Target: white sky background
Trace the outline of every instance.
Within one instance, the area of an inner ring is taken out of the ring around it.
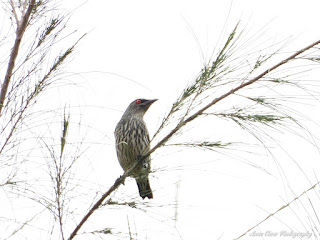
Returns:
[[[247,26],[248,36],[253,35],[264,27],[266,33],[260,37],[270,44],[290,38],[294,41],[286,51],[296,50],[320,38],[318,15],[320,1],[233,1],[232,6],[230,1],[163,1],[157,3],[149,1],[89,1],[72,15],[70,26],[80,31],[92,30],[80,45],[70,66],[72,72],[89,72],[82,75],[85,83],[81,89],[81,105],[102,106],[98,109],[90,107],[86,108],[90,117],[84,117],[95,128],[106,134],[98,153],[89,157],[95,170],[94,175],[108,187],[122,171],[117,165],[113,143],[113,130],[123,111],[132,100],[140,97],[160,99],[150,109],[145,118],[152,135],[166,112],[188,82],[192,81],[203,65],[203,57],[208,61],[221,36],[225,37],[240,18],[242,22],[241,27]],[[179,233],[183,239],[233,239],[293,198],[292,194],[279,175],[275,161],[262,150],[256,155],[251,155],[249,160],[229,157],[193,149],[182,151],[168,148],[161,149],[154,156],[153,167],[165,170],[152,173],[151,182],[155,198],[149,205],[161,207],[148,208],[146,213],[141,216],[135,211],[122,210],[115,213],[120,219],[112,227],[123,224],[125,230],[128,217],[139,239],[179,239]],[[302,232],[310,231],[307,224],[302,224],[307,218],[301,207],[294,210],[295,214],[287,210],[279,215],[280,221],[272,219],[263,224],[256,230],[264,233],[268,230],[278,233],[282,230]],[[291,149],[298,149],[291,153],[315,183],[314,171],[320,167],[316,151],[306,155],[311,148],[307,148],[306,144],[291,142],[287,145],[288,138],[282,136],[280,143]],[[310,185],[303,175],[283,152],[278,152],[277,159],[284,170],[294,194],[298,194],[307,189]],[[208,121],[208,125],[213,129],[206,135],[186,133],[185,138],[207,138],[210,134],[219,136],[226,141],[236,139],[241,142],[250,142],[252,137],[237,128],[215,127],[217,123]],[[177,230],[172,227],[175,208],[169,205],[175,203],[175,183],[181,179]],[[137,189],[133,180],[129,180],[119,191],[136,199]],[[98,224],[94,217],[91,222],[92,226],[97,228],[108,227],[109,211],[105,209],[98,213],[105,225]],[[247,165],[247,160],[269,171],[272,175]],[[184,171],[176,171],[174,166],[183,166]],[[78,102],[80,97],[76,97],[70,101]]]
[[[79,208],[88,208],[96,191],[98,196],[107,189],[122,172],[115,155],[113,131],[117,122],[129,103],[136,98],[159,98],[157,102],[152,105],[145,117],[151,135],[155,132],[165,114],[186,85],[196,77],[206,60],[210,59],[216,46],[220,47],[237,22],[241,20],[240,29],[246,28],[248,37],[263,29],[261,37],[267,46],[290,38],[291,44],[283,51],[290,52],[302,48],[319,39],[319,0],[296,1],[288,0],[256,1],[252,0],[216,1],[120,1],[88,0],[72,14],[68,26],[69,31],[76,29],[79,34],[89,32],[77,48],[65,71],[73,73],[67,80],[77,85],[55,89],[43,100],[55,106],[68,105],[75,108],[76,114],[81,113],[81,121],[84,140],[90,148],[85,152],[79,171],[83,174],[81,178],[87,180],[82,190],[88,188],[88,194],[79,203]],[[282,150],[275,150],[276,161],[261,147],[241,145],[236,149],[254,151],[258,154],[240,154],[231,156],[193,149],[162,148],[153,155],[153,167],[155,172],[151,174],[151,186],[154,191],[154,200],[140,201],[135,181],[129,178],[112,199],[120,201],[137,201],[145,204],[140,205],[146,212],[126,208],[106,207],[96,212],[80,232],[97,230],[109,227],[122,232],[113,239],[128,239],[128,219],[132,231],[138,239],[234,239],[315,183],[319,173],[319,153],[300,138],[270,131],[294,159],[290,159]],[[212,118],[191,125],[176,140],[205,139],[254,143],[253,138],[234,124],[226,124]],[[264,233],[269,230],[277,233],[281,231],[310,232],[308,217],[317,221],[307,201],[305,197],[302,205],[294,204],[291,212],[288,208],[275,217],[268,220],[255,230]],[[319,123],[319,107],[299,105],[299,111]],[[77,1],[64,1],[60,7],[68,12],[82,4]],[[180,181],[177,222],[174,223],[176,184]],[[302,74],[307,79],[317,80],[319,75],[315,72]],[[310,196],[319,211],[319,201],[314,192]],[[45,234],[34,233],[34,239],[47,239]],[[86,234],[75,239],[94,239],[94,235]],[[295,160],[309,178],[310,183],[294,163]],[[79,222],[83,212],[78,209],[75,221]],[[287,183],[279,173],[279,165],[286,175]],[[71,120],[76,124],[79,120],[71,115]],[[247,236],[242,239],[263,239]],[[252,167],[248,163],[258,166],[265,170]],[[302,206],[308,209],[309,217]],[[315,137],[319,135],[311,130]],[[315,123],[307,126],[313,128]],[[109,235],[101,239],[109,239]],[[319,186],[316,191],[319,195]]]

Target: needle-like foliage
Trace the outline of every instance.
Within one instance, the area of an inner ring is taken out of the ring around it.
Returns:
[[[256,131],[261,131],[261,135],[266,135],[263,130],[259,125],[275,128],[278,126],[283,126],[284,121],[290,121],[300,127],[301,127],[292,115],[290,111],[282,108],[280,104],[272,102],[272,99],[267,99],[263,94],[259,95],[261,89],[261,85],[264,84],[266,89],[270,88],[269,84],[279,84],[274,87],[293,86],[305,90],[301,86],[286,79],[294,73],[280,77],[274,78],[275,74],[281,74],[281,69],[298,60],[303,54],[306,61],[310,61],[308,53],[314,51],[318,51],[316,47],[320,44],[320,40],[315,42],[279,61],[272,64],[269,68],[264,66],[280,51],[277,49],[271,53],[265,53],[261,50],[254,49],[254,52],[258,52],[258,57],[248,61],[236,55],[239,47],[239,41],[242,32],[238,33],[239,23],[230,33],[222,47],[212,59],[205,63],[198,76],[183,91],[174,103],[168,113],[164,118],[153,138],[154,146],[140,159],[142,160],[162,147],[169,145],[188,147],[198,147],[217,151],[220,149],[230,147],[232,142],[226,143],[222,143],[218,140],[214,142],[208,141],[196,141],[180,143],[170,143],[174,138],[178,132],[182,134],[185,126],[202,117],[206,117],[213,116],[233,121],[257,138],[259,142],[264,143],[264,141]],[[120,186],[136,167],[136,163],[121,176],[117,178],[115,182],[87,212],[71,234],[69,239],[73,239],[84,224],[91,216],[116,189]],[[237,97],[246,100],[246,105],[241,107],[234,106],[224,112],[219,111],[219,104],[227,101],[233,97]],[[283,99],[283,95],[278,95],[279,99]],[[249,52],[246,56],[250,56]],[[311,98],[315,96],[310,95]]]

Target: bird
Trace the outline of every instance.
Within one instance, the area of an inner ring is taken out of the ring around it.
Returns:
[[[114,133],[116,142],[116,151],[118,160],[122,168],[125,172],[134,164],[138,162],[138,164],[130,176],[131,177],[135,178],[138,186],[139,194],[143,199],[147,197],[149,199],[153,199],[153,193],[151,189],[148,176],[151,168],[151,157],[148,156],[142,160],[141,159],[147,152],[150,148],[150,139],[146,124],[143,118],[149,108],[157,99],[136,99],[130,103],[116,126]]]

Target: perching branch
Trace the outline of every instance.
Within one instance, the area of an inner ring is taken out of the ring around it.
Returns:
[[[27,10],[24,15],[22,11],[22,16],[20,21],[18,20],[14,5],[13,4],[11,0],[11,2],[12,10],[17,22],[16,38],[13,47],[11,51],[10,59],[8,65],[7,70],[4,81],[1,87],[0,98],[0,115],[1,117],[2,108],[3,108],[9,85],[12,75],[19,49],[22,39],[30,18],[30,16],[35,5],[35,0],[31,0]]]
[[[319,40],[298,51],[287,58],[281,61],[277,64],[268,69],[252,79],[243,83],[224,94],[214,99],[209,103],[190,116],[182,119],[183,120],[179,121],[175,128],[173,129],[142,157],[140,160],[141,161],[147,157],[159,148],[165,145],[166,142],[170,139],[184,126],[188,123],[194,120],[198,117],[205,113],[205,111],[217,103],[240,90],[246,87],[251,85],[267,75],[268,74],[283,65],[295,59],[299,55],[314,47],[319,44],[320,44],[320,40]],[[132,172],[139,163],[138,161],[130,167],[123,175],[116,179],[115,183],[104,193],[98,201],[94,204],[86,215],[82,219],[71,234],[69,240],[73,239],[77,233],[83,225],[93,213],[94,211],[98,209],[106,198],[119,187]],[[164,119],[168,119],[168,115],[167,117]]]
[[[104,200],[121,185],[125,180],[131,173],[136,166],[137,166],[139,162],[135,163],[130,169],[123,174],[123,175],[116,179],[115,183],[111,186],[107,192],[103,194],[99,200],[95,203],[89,211],[83,218],[73,231],[68,239],[69,240],[73,239],[82,226],[92,214],[93,212],[99,208]]]

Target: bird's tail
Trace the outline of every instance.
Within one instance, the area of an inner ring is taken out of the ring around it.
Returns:
[[[149,183],[149,179],[147,177],[145,178],[137,178],[136,180],[138,187],[140,196],[144,199],[146,197],[150,199],[154,198],[153,197],[153,194]]]

